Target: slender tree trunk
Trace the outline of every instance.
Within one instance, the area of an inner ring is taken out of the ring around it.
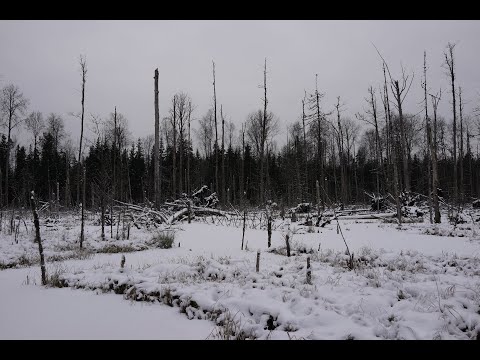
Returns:
[[[410,192],[410,176],[408,166],[407,146],[406,139],[405,129],[404,124],[404,120],[402,108],[402,100],[398,81],[395,81],[394,84],[396,93],[395,98],[397,102],[399,117],[400,126],[401,144],[400,155],[403,163],[404,181],[405,191]]]
[[[452,98],[453,120],[453,161],[454,191],[454,202],[456,203],[458,200],[458,184],[457,161],[457,136],[456,113],[456,103],[455,80],[454,63],[453,50],[455,45],[449,43],[447,47],[448,47],[448,53],[449,54],[445,53],[446,63],[448,67],[450,76],[452,93]],[[447,57],[450,56],[450,58]]]
[[[217,116],[217,108],[216,95],[215,74],[215,64],[212,60],[213,66],[213,79],[214,101],[214,111],[215,133],[215,144],[214,148],[215,154],[215,190],[217,194],[219,194],[218,173],[218,137]]]
[[[85,211],[86,197],[86,171],[86,167],[84,164],[83,169],[82,190],[82,198],[81,219],[81,224],[80,245],[80,249],[83,249],[84,233],[85,214],[84,209]]]
[[[261,138],[260,161],[260,203],[263,204],[265,195],[264,177],[265,173],[264,164],[264,151],[266,139],[267,113],[267,105],[268,103],[267,94],[266,73],[267,75],[266,61],[265,57],[264,76],[264,109],[263,114],[262,131]]]
[[[13,116],[13,112],[11,110],[9,114],[8,131],[7,148],[6,155],[5,176],[5,200],[4,202],[6,207],[10,206],[9,205],[9,179],[10,161],[11,139],[12,120]]]
[[[224,126],[225,122],[223,114],[223,107],[221,104],[221,111],[222,131],[222,137],[221,154],[221,158],[222,176],[222,180],[221,185],[222,183],[222,202],[225,206],[226,202],[226,198],[225,200],[226,194],[226,180],[225,171],[226,173],[225,164],[225,149],[224,144],[225,146],[224,139]]]
[[[160,158],[159,149],[159,134],[160,130],[159,125],[159,106],[158,93],[159,95],[158,86],[158,76],[159,78],[158,67],[154,73],[154,99],[155,121],[155,131],[154,154],[154,202],[157,209],[159,209],[160,205],[160,175],[159,170],[160,172],[159,156]]]
[[[114,118],[114,127],[113,142],[112,157],[113,177],[112,182],[113,192],[113,196],[112,200],[116,199],[116,193],[117,195],[116,188],[116,182],[117,184],[116,177],[116,167],[117,153],[116,149],[117,131],[117,116],[116,107],[115,105]]]
[[[433,198],[434,214],[435,212],[434,219],[434,223],[440,223],[441,219],[439,207],[439,202],[437,189],[438,187],[438,178],[437,155],[437,107],[439,99],[433,99],[432,95],[434,115],[433,130],[433,141],[431,141],[432,168],[433,176],[433,185],[432,183],[433,191]]]
[[[339,111],[340,103],[340,97],[337,98],[337,103],[336,107],[337,111],[338,134],[339,142],[338,140],[339,154],[340,169],[341,183],[341,195],[342,203],[346,205],[347,199],[347,193],[345,173],[345,160],[343,138],[343,133],[341,124],[340,119],[340,109]]]
[[[46,286],[47,282],[45,263],[42,244],[41,239],[40,232],[40,228],[38,214],[36,209],[35,200],[35,194],[33,190],[31,193],[31,206],[33,214],[34,219],[35,233],[35,242],[37,242],[38,243],[40,259],[41,273],[42,285]]]
[[[81,131],[80,136],[79,153],[78,157],[79,167],[78,173],[77,190],[77,205],[80,201],[80,183],[82,171],[82,166],[80,165],[81,161],[82,147],[83,136],[84,122],[84,114],[85,92],[85,88],[87,68],[86,67],[86,60],[81,57],[80,62],[82,74],[82,93],[81,104],[82,108],[81,113]]]
[[[432,208],[433,204],[432,177],[432,171],[431,167],[433,156],[431,153],[433,150],[431,135],[431,131],[430,120],[428,116],[427,86],[426,69],[426,51],[424,51],[424,81],[423,85],[424,89],[425,114],[427,142],[427,151],[428,173],[428,189],[429,211],[429,215],[430,223],[433,223]]]
[[[460,182],[459,186],[460,194],[460,201],[462,205],[464,202],[464,154],[463,131],[463,110],[462,93],[462,89],[463,88],[459,87],[459,108],[460,130],[460,138],[459,161]]]
[[[65,195],[65,207],[69,207],[71,203],[70,200],[70,181],[69,166],[67,158],[66,160],[66,176]]]
[[[328,192],[328,188],[326,182],[324,172],[324,159],[326,151],[324,151],[324,145],[322,141],[322,126],[321,121],[322,119],[320,109],[320,94],[318,91],[318,74],[316,74],[315,105],[316,110],[317,130],[317,151],[320,181],[321,187],[325,190],[320,194],[322,206],[322,210],[326,209],[325,208],[325,203],[324,192]],[[325,150],[327,147],[329,143],[325,142]]]
[[[308,194],[308,165],[307,156],[308,158],[307,149],[306,132],[305,117],[306,119],[305,110],[305,101],[303,98],[302,103],[302,114],[303,134],[303,152],[304,150],[303,159],[305,167],[304,171],[305,171],[304,175],[305,179],[305,193]]]
[[[190,148],[194,149],[193,148],[191,140],[191,119],[192,107],[191,102],[189,102],[188,117],[188,141],[187,162],[187,194],[191,194],[191,187],[190,168]]]
[[[102,241],[105,241],[105,207],[104,194],[102,190],[101,195],[100,201],[101,203],[101,237]]]
[[[176,127],[177,118],[176,117],[176,110],[177,106],[176,101],[176,96],[174,96],[173,105],[173,143],[172,154],[173,158],[172,177],[172,195],[175,199],[176,197],[177,189],[176,182],[177,178],[176,157],[177,146]]]

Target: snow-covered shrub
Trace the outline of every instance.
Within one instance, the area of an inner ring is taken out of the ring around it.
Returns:
[[[155,247],[163,249],[168,249],[173,247],[173,245],[175,238],[175,233],[170,231],[160,231],[160,232],[154,235],[149,243],[149,245],[153,245]]]
[[[54,287],[61,288],[69,286],[67,285],[65,280],[63,280],[62,275],[66,273],[67,269],[61,264],[57,264],[49,269],[48,268],[47,275],[47,281],[46,285],[50,287]]]

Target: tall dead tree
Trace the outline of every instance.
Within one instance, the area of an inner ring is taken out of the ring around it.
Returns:
[[[225,121],[223,113],[223,105],[221,105],[221,112],[222,130],[222,134],[221,155],[221,165],[222,171],[221,190],[221,194],[222,204],[224,205],[227,203],[226,198],[226,181],[225,170],[226,172],[225,165],[225,145],[224,141],[225,131]]]
[[[391,128],[390,105],[388,99],[388,89],[386,77],[386,73],[385,64],[383,64],[383,68],[384,82],[381,94],[381,98],[384,106],[384,116],[385,120],[386,140],[385,146],[386,154],[386,159],[387,167],[386,165],[385,175],[386,187],[388,188],[390,185],[389,181],[390,177],[389,170],[392,163],[392,152],[391,147],[392,149]]]
[[[342,203],[346,205],[347,199],[347,190],[345,162],[344,145],[344,135],[340,118],[340,106],[341,108],[340,99],[340,95],[337,98],[337,103],[335,106],[337,112],[338,136],[338,141],[339,159],[340,165],[341,187],[341,195]]]
[[[431,153],[433,149],[432,145],[431,130],[430,120],[428,116],[428,109],[427,88],[427,84],[426,69],[427,71],[426,62],[426,51],[424,51],[424,80],[422,84],[424,91],[425,115],[426,131],[427,145],[428,179],[428,191],[429,211],[429,215],[430,223],[434,222],[433,221],[432,211],[433,203],[432,179],[432,160],[433,158]]]
[[[433,177],[433,185],[432,183],[433,191],[433,198],[434,214],[434,223],[440,223],[441,219],[439,207],[438,192],[438,177],[437,154],[437,112],[438,104],[441,98],[441,90],[437,95],[431,95],[430,93],[433,109],[434,114],[433,123],[433,138],[431,142],[432,167]]]
[[[213,68],[213,88],[214,94],[213,98],[214,102],[214,114],[215,136],[215,142],[214,146],[215,156],[215,190],[217,194],[219,194],[218,173],[218,137],[217,116],[217,111],[216,92],[215,71],[215,64],[212,60]]]
[[[117,114],[116,107],[115,105],[114,118],[113,116],[114,123],[113,121],[114,127],[113,131],[112,156],[112,160],[113,176],[112,180],[113,192],[112,200],[116,199],[116,171],[117,153],[116,148],[118,135],[117,128]]]
[[[173,107],[171,110],[171,115],[170,119],[172,127],[173,136],[172,159],[172,194],[173,198],[176,198],[177,184],[176,182],[177,178],[177,166],[176,162],[177,142],[177,96],[173,96]]]
[[[459,158],[459,162],[460,182],[459,186],[460,194],[460,201],[463,205],[464,201],[464,153],[463,130],[463,110],[462,93],[462,89],[463,88],[459,87],[459,109],[460,131],[460,139]]]
[[[456,102],[455,79],[454,55],[453,53],[456,45],[449,42],[447,45],[447,51],[443,53],[445,57],[445,61],[444,65],[446,66],[451,83],[452,95],[453,124],[453,161],[454,193],[454,202],[458,202],[458,185],[457,162],[457,136],[456,113]]]
[[[304,172],[305,182],[305,193],[308,193],[308,165],[307,156],[308,158],[307,150],[306,129],[306,116],[305,109],[306,91],[304,97],[302,100],[302,115],[303,137],[303,149],[304,153],[303,155],[303,159],[305,166]]]
[[[324,146],[326,150],[326,141],[324,145],[323,136],[323,131],[322,122],[325,118],[325,114],[321,111],[320,104],[320,100],[323,98],[325,94],[318,92],[318,74],[316,74],[315,89],[315,94],[310,95],[309,102],[309,107],[311,111],[313,110],[312,118],[315,123],[315,136],[317,152],[317,165],[319,169],[318,177],[320,181],[320,185],[323,190],[320,195],[321,199],[322,207],[323,210],[325,207],[325,202],[324,193],[325,195],[326,184],[324,172],[324,159],[325,155]]]
[[[356,118],[369,124],[374,126],[375,132],[375,143],[376,175],[376,179],[377,193],[380,194],[380,173],[383,168],[383,159],[381,146],[380,141],[379,128],[377,118],[377,106],[376,102],[375,91],[371,85],[368,89],[369,97],[364,100],[369,104],[370,108],[364,112],[372,118],[370,119],[359,113],[356,114]]]
[[[83,138],[84,120],[85,96],[85,87],[87,70],[86,57],[81,55],[79,61],[80,65],[80,69],[82,80],[82,89],[81,104],[82,108],[81,113],[81,125],[80,140],[78,158],[79,165],[78,169],[77,194],[77,205],[80,201],[80,180],[82,177],[82,166],[80,166],[81,161],[82,147]]]
[[[401,224],[402,220],[401,206],[400,195],[400,180],[398,160],[399,149],[398,132],[393,130],[392,122],[392,118],[390,108],[390,102],[388,92],[387,80],[386,75],[386,68],[388,71],[388,67],[385,61],[376,47],[374,46],[383,63],[382,62],[384,77],[384,88],[383,86],[384,94],[383,94],[385,113],[386,111],[385,117],[386,123],[389,130],[389,135],[388,139],[392,144],[390,151],[391,162],[393,165],[393,188],[396,202],[397,214],[398,223]]]
[[[187,180],[187,193],[190,194],[192,190],[191,188],[190,169],[190,157],[191,159],[190,153],[190,149],[191,147],[193,151],[193,147],[191,139],[191,117],[193,109],[192,107],[192,103],[190,100],[188,103],[188,146],[187,167],[187,176],[186,174]]]
[[[190,101],[189,96],[185,93],[182,92],[175,95],[177,98],[176,104],[178,117],[177,118],[177,123],[179,138],[179,169],[178,173],[179,175],[178,188],[179,194],[182,194],[184,187],[184,178],[185,173],[183,161],[184,157],[184,151],[185,129],[187,124],[188,116],[188,105]]]
[[[267,95],[267,82],[266,84],[267,74],[266,59],[265,57],[264,74],[264,83],[263,87],[264,89],[264,100],[263,98],[264,105],[263,118],[261,132],[261,137],[262,141],[260,149],[260,203],[263,204],[264,202],[265,189],[264,184],[264,155],[265,145],[267,134],[267,106],[268,102]]]
[[[245,189],[245,136],[245,124],[242,123],[241,135],[242,137],[242,154],[241,158],[240,177],[240,182],[239,186],[240,196],[240,203],[242,208],[244,207]]]
[[[400,140],[400,151],[397,151],[397,157],[399,154],[403,164],[404,180],[404,188],[408,193],[410,190],[410,177],[407,152],[407,141],[405,127],[405,120],[403,114],[403,108],[402,106],[406,96],[408,93],[414,79],[414,73],[412,72],[410,83],[408,81],[410,75],[406,75],[403,65],[401,68],[402,72],[402,76],[401,80],[394,80],[390,72],[388,65],[376,47],[375,47],[385,66],[388,72],[391,83],[390,84],[393,96],[395,100],[394,105],[397,109],[398,113],[401,139]]]
[[[11,134],[12,130],[21,123],[22,119],[21,115],[23,115],[28,105],[28,101],[18,87],[12,84],[10,84],[3,88],[0,100],[1,101],[0,105],[2,113],[6,115],[6,122],[8,134],[7,143],[5,169],[5,190],[4,205],[9,206],[9,182],[10,154],[12,145]],[[0,198],[1,200],[1,193]]]
[[[159,149],[159,131],[160,133],[159,117],[158,82],[159,73],[157,68],[154,73],[154,99],[155,121],[155,131],[154,154],[154,200],[156,208],[158,209],[160,205],[160,196],[161,186],[159,156],[160,158]]]

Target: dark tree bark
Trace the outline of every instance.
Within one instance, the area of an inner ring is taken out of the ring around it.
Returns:
[[[441,98],[441,90],[438,96],[430,95],[431,97],[434,112],[433,127],[433,141],[431,141],[432,168],[433,176],[433,203],[435,215],[434,216],[434,223],[440,223],[441,219],[439,207],[438,193],[437,190],[439,181],[438,178],[437,152],[437,110],[438,104]]]
[[[81,224],[80,245],[80,249],[83,249],[84,233],[85,214],[84,209],[85,211],[86,199],[86,167],[87,166],[83,165],[83,169],[82,188],[82,198],[81,219]]]
[[[460,139],[459,158],[459,162],[460,182],[459,186],[460,194],[460,201],[462,205],[464,202],[464,153],[463,130],[463,110],[462,93],[462,89],[463,88],[459,87],[459,109],[460,131]]]
[[[78,162],[81,163],[82,145],[83,139],[84,119],[85,97],[85,89],[86,77],[87,71],[86,58],[80,55],[80,68],[82,76],[82,91],[81,104],[82,108],[81,113],[81,125],[80,140],[79,149]],[[82,168],[83,167],[79,166],[78,174],[77,191],[77,205],[80,201],[80,183]]]
[[[215,134],[215,143],[214,147],[215,155],[215,190],[217,194],[219,194],[218,167],[218,137],[217,116],[217,111],[216,92],[215,71],[215,64],[212,60],[213,68],[213,87],[214,95],[213,100],[214,98],[214,112]]]
[[[34,190],[31,193],[31,206],[33,214],[34,219],[35,233],[35,240],[38,244],[39,249],[40,259],[42,285],[46,285],[47,284],[45,264],[43,249],[40,233],[40,228],[38,214],[36,209],[35,200],[36,202]]]
[[[159,153],[159,131],[160,133],[159,124],[159,117],[158,82],[159,72],[158,74],[158,69],[155,69],[154,76],[154,93],[155,127],[155,131],[154,154],[154,200],[156,208],[159,209],[161,198],[160,192],[161,192],[160,174]]]
[[[447,46],[447,52],[444,53],[445,59],[445,64],[449,73],[451,83],[452,95],[453,122],[453,158],[454,196],[454,202],[458,202],[458,184],[457,161],[457,135],[456,112],[456,103],[455,80],[454,55],[453,52],[456,44],[448,43]]]

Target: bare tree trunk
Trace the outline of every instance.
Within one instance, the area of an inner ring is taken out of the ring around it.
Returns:
[[[159,78],[158,67],[154,73],[154,99],[155,121],[155,131],[154,154],[154,202],[157,209],[159,209],[160,205],[160,176],[159,172],[160,168],[159,161],[159,125],[159,106],[158,93],[159,95],[158,86],[158,76]]]
[[[244,209],[243,214],[243,226],[242,237],[242,241],[241,250],[243,250],[244,246],[245,231],[246,223],[246,209]]]
[[[390,115],[389,117],[390,111],[388,99],[388,90],[386,77],[385,64],[383,64],[384,81],[383,92],[383,101],[385,116],[386,140],[386,149],[387,163],[386,170],[385,174],[386,174],[385,178],[387,190],[389,188],[390,166],[392,164],[391,153],[391,136]]]
[[[112,200],[116,200],[116,182],[117,184],[116,177],[116,158],[117,160],[116,151],[117,130],[117,116],[116,107],[115,105],[114,118],[114,127],[112,157],[113,176],[112,183],[113,192],[113,196]]]
[[[221,185],[222,183],[222,197],[221,195],[223,205],[227,204],[226,203],[226,198],[225,200],[226,194],[226,183],[225,178],[226,180],[225,173],[225,158],[224,135],[224,126],[225,122],[223,114],[223,107],[221,104],[221,110],[222,130],[222,135],[221,156],[222,177]]]
[[[402,108],[402,101],[400,89],[398,81],[394,81],[395,90],[396,92],[395,97],[397,104],[399,115],[400,128],[401,144],[400,155],[403,163],[404,181],[405,189],[408,193],[410,190],[410,176],[408,166],[407,146],[406,141],[406,136],[404,126],[404,120]]]
[[[272,218],[270,210],[268,210],[267,213],[267,226],[268,244],[268,248],[272,247],[271,246],[271,242],[272,228]]]
[[[175,199],[176,197],[177,188],[176,185],[177,172],[176,163],[176,152],[177,146],[176,141],[177,143],[176,132],[176,125],[177,121],[176,116],[176,106],[177,108],[176,100],[176,96],[174,96],[173,105],[173,144],[172,153],[173,157],[172,178],[172,194]]]
[[[437,111],[438,103],[441,97],[441,91],[438,97],[431,95],[434,113],[433,132],[433,141],[431,141],[432,171],[433,169],[433,185],[432,183],[433,191],[433,203],[435,216],[434,217],[434,223],[440,223],[441,219],[439,207],[439,203],[437,190],[438,186],[438,180],[437,157]]]
[[[347,199],[347,188],[345,173],[345,162],[343,138],[343,133],[341,124],[340,119],[340,97],[337,97],[337,103],[336,107],[337,111],[338,135],[339,139],[338,143],[339,149],[340,172],[341,178],[341,195],[342,203],[346,205]]]
[[[212,60],[213,66],[213,79],[214,101],[214,111],[215,133],[215,144],[214,148],[215,152],[215,190],[217,194],[219,194],[218,173],[218,137],[217,116],[217,107],[216,96],[215,75],[215,64]]]
[[[448,68],[450,76],[452,93],[453,124],[453,161],[454,169],[453,167],[454,185],[454,202],[458,202],[458,185],[457,162],[457,136],[456,113],[456,99],[455,84],[454,59],[453,52],[455,44],[448,43],[447,48],[449,53],[444,53],[445,57],[445,62]]]
[[[291,256],[290,243],[289,241],[290,235],[287,233],[285,237],[286,243],[286,247],[287,257],[290,257]]]
[[[394,152],[394,187],[396,202],[397,211],[397,215],[399,226],[402,222],[401,213],[400,192],[399,190],[399,186],[398,155],[397,157],[398,151],[398,145],[397,141],[395,141],[393,150]]]
[[[86,59],[81,56],[80,59],[80,64],[82,76],[82,93],[81,104],[82,108],[81,115],[81,131],[80,136],[79,153],[78,157],[79,167],[78,173],[77,190],[77,205],[80,201],[80,182],[82,170],[81,164],[82,144],[83,139],[84,119],[84,110],[85,94],[86,72],[87,74]]]
[[[464,154],[463,131],[463,110],[462,93],[462,89],[463,88],[459,87],[459,108],[460,130],[460,138],[459,161],[460,182],[459,186],[460,194],[460,201],[462,205],[464,202]]]
[[[81,219],[81,225],[80,244],[80,248],[81,250],[83,246],[84,236],[84,231],[85,213],[84,213],[86,201],[86,185],[85,187],[86,181],[86,167],[84,164],[83,169],[82,190],[82,198]]]
[[[70,184],[69,167],[68,160],[65,161],[67,161],[66,168],[66,176],[65,195],[65,207],[69,207],[71,203],[70,202]]]
[[[305,99],[302,99],[302,114],[303,134],[303,146],[304,154],[303,159],[305,166],[305,171],[304,175],[305,179],[305,193],[308,193],[308,166],[307,155],[308,157],[307,150],[306,132],[305,117],[306,119],[305,110]]]
[[[56,185],[56,205],[57,219],[59,215],[60,200],[60,198],[59,191],[60,193],[59,187],[59,183],[57,180]]]
[[[38,243],[40,259],[41,273],[42,285],[46,285],[47,284],[45,264],[44,256],[40,233],[40,228],[38,214],[36,209],[35,200],[35,194],[33,190],[31,193],[31,206],[33,214],[34,219],[35,233],[35,242],[37,242]]]
[[[6,207],[10,206],[9,205],[9,176],[10,158],[11,138],[12,118],[13,114],[11,112],[9,118],[8,132],[7,149],[6,156],[5,177],[5,200],[4,202]]]
[[[334,198],[336,203],[338,197],[337,190],[337,183],[336,168],[335,149],[335,142],[332,136],[331,144],[332,162],[332,166],[334,182]]]
[[[308,284],[312,284],[311,277],[311,270],[310,257],[307,257],[307,266],[306,279],[306,283]]]
[[[374,121],[375,130],[376,144],[377,169],[376,173],[377,183],[377,191],[379,195],[380,193],[380,168],[384,169],[383,168],[382,151],[380,144],[380,139],[377,118],[377,110],[376,101],[374,95],[373,87],[370,87],[371,102],[372,106],[372,110]]]
[[[190,168],[190,148],[191,146],[193,150],[193,147],[191,141],[191,120],[192,106],[191,102],[189,102],[188,115],[188,144],[189,148],[187,154],[187,182],[187,189],[186,193],[191,194],[191,189]]]
[[[104,194],[102,190],[101,195],[100,201],[101,203],[101,237],[102,241],[105,241],[105,207]]]
[[[239,185],[240,191],[240,203],[243,208],[244,206],[245,185],[244,187],[245,180],[244,178],[245,176],[245,168],[244,170],[245,164],[245,133],[244,124],[242,124],[242,155],[240,171],[240,187]]]
[[[267,72],[266,63],[266,59],[265,57],[264,76],[264,109],[263,113],[262,132],[261,137],[260,160],[260,203],[263,204],[264,202],[265,191],[264,180],[264,175],[265,171],[264,166],[264,150],[266,138],[267,113],[267,103],[268,105],[267,93],[266,76]]]
[[[322,136],[321,130],[322,130],[321,122],[320,105],[319,100],[320,102],[320,94],[318,91],[318,74],[316,74],[316,84],[315,97],[317,128],[317,147],[318,165],[320,169],[319,173],[320,175],[320,183],[327,193],[328,187],[326,186],[326,182],[324,174],[324,153],[323,149]],[[322,191],[320,195],[322,202],[322,211],[325,207],[325,201],[324,196]],[[326,142],[325,149],[326,149],[327,144]]]
[[[433,157],[431,153],[432,149],[432,144],[431,133],[430,120],[428,116],[427,88],[426,67],[426,51],[424,51],[424,81],[423,85],[424,89],[425,114],[427,142],[428,179],[428,190],[429,212],[429,217],[430,223],[433,223],[432,208],[433,204],[432,185],[432,174],[431,165]]]

